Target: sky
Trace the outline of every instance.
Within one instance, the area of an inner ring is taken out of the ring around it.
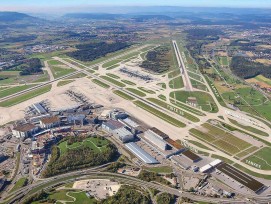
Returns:
[[[172,6],[195,7],[220,7],[253,8],[271,8],[271,0],[0,0],[0,10],[36,10],[34,9],[41,10],[47,8],[73,8],[71,7],[78,8],[83,7],[106,6],[135,6],[133,5],[142,6]]]

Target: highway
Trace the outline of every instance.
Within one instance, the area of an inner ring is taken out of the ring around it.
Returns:
[[[176,41],[174,40],[172,41],[176,56],[180,70],[181,74],[183,79],[184,85],[187,91],[193,91],[193,87],[189,78],[189,76],[184,63],[183,59],[179,50],[179,48]]]
[[[106,178],[113,179],[125,184],[131,184],[142,187],[143,186],[148,188],[152,188],[158,190],[162,192],[166,192],[180,197],[185,197],[189,198],[193,200],[206,202],[219,203],[229,203],[229,201],[234,201],[234,203],[244,203],[244,201],[236,199],[232,200],[221,198],[212,198],[208,197],[200,196],[186,192],[179,191],[178,189],[173,188],[160,184],[149,182],[143,181],[137,178],[115,173],[97,171],[96,172],[94,168],[72,172],[49,178],[41,181],[24,187],[10,194],[9,200],[5,201],[7,203],[14,203],[17,201],[19,202],[23,197],[24,199],[33,195],[42,189],[48,189],[57,185],[83,179],[87,179],[87,177],[93,177]]]

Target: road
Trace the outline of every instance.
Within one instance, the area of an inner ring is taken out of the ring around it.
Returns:
[[[176,41],[174,40],[172,41],[176,56],[180,70],[183,80],[185,87],[187,91],[193,91],[193,87],[190,80],[189,76],[184,63],[183,59],[179,50],[179,48]]]
[[[93,169],[85,169],[87,170],[82,170],[61,175],[53,177],[47,179],[34,184],[29,185],[18,190],[10,194],[10,200],[7,201],[7,203],[13,203],[23,198],[29,197],[33,195],[42,189],[48,189],[59,184],[66,183],[82,179],[86,179],[86,177],[90,176],[113,179],[125,184],[134,185],[142,187],[143,186],[148,188],[152,188],[158,190],[162,192],[166,192],[180,197],[186,197],[194,200],[206,202],[219,203],[228,203],[233,200],[226,199],[222,198],[212,198],[208,197],[200,196],[186,192],[182,192],[177,189],[173,188],[160,184],[155,184],[157,183],[143,181],[137,178],[124,175],[115,173],[96,171]],[[233,201],[236,203],[242,203],[245,201],[236,199]]]

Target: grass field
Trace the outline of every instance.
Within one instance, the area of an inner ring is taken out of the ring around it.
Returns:
[[[223,66],[228,66],[229,64],[228,57],[226,56],[218,56],[217,59],[218,57],[218,62]]]
[[[188,72],[189,77],[196,80],[201,81],[202,81],[202,77],[199,75],[192,72]]]
[[[107,70],[111,70],[118,67],[119,65],[120,67],[120,64],[116,64],[111,66],[107,68],[105,69]]]
[[[191,83],[193,87],[201,90],[206,91],[208,90],[206,86],[205,84],[204,86],[204,84],[193,79],[190,79]]]
[[[271,148],[269,147],[264,147],[252,155],[244,159],[243,158],[243,162],[247,164],[255,167],[256,168],[266,170],[271,170],[271,156],[270,158],[271,152]]]
[[[159,98],[164,101],[168,100],[167,99],[165,95],[158,95],[158,99]]]
[[[51,60],[49,61],[48,62],[48,63],[53,74],[54,78],[58,78],[66,75],[71,73],[75,71],[74,69],[70,68],[64,64],[56,60]]]
[[[147,89],[143,87],[138,87],[138,89],[144,92],[151,94],[155,94],[155,91]]]
[[[199,147],[203,149],[209,150],[213,150],[209,148],[201,143],[197,142],[198,141],[189,140],[188,139],[189,143],[194,144],[194,145]]]
[[[125,87],[126,85],[114,79],[107,76],[101,76],[101,78],[102,78],[113,84],[115,84],[117,86],[121,87]]]
[[[197,99],[197,103],[199,107],[201,107],[202,110],[209,112],[218,112],[218,108],[215,103],[212,97],[208,93],[196,91],[192,92],[184,91],[175,91],[170,93],[170,97],[184,103],[186,103],[188,99],[188,97],[194,97]]]
[[[207,131],[200,130],[192,128],[189,133],[201,140],[208,143],[213,146],[214,146],[222,151],[231,155],[234,155],[252,146],[251,144],[247,142],[236,137],[230,133],[225,131],[224,130],[214,126],[207,123],[205,123],[202,125]]]
[[[136,89],[130,88],[126,88],[127,90],[137,95],[137,96],[144,97],[147,95],[143,92]]]
[[[96,79],[92,79],[92,83],[93,82],[98,85],[104,88],[108,89],[110,86],[101,81]]]
[[[185,127],[186,125],[180,121],[166,114],[165,114],[158,110],[140,101],[135,101],[134,104],[143,109],[149,112],[165,121],[177,127]]]
[[[135,86],[136,84],[130,81],[126,80],[121,80],[122,82],[128,85],[130,85]]]
[[[253,146],[237,154],[236,157],[240,158],[244,157],[253,152],[259,149],[258,147]]]
[[[172,89],[177,89],[185,87],[184,86],[183,80],[181,76],[177,76],[179,77],[173,79],[169,81],[169,87]]]
[[[62,80],[64,81],[59,81],[57,84],[58,87],[66,85],[75,81],[76,80]]]
[[[200,116],[204,116],[207,115],[202,112],[198,110],[184,104],[179,102],[172,99],[170,99],[170,102],[175,105],[185,110],[193,113]]]
[[[169,79],[177,77],[179,74],[180,76],[180,70],[179,69],[174,71],[173,71],[168,74],[168,77]]]
[[[168,88],[167,87],[165,83],[158,83],[157,85],[162,87],[164,89]]]
[[[11,99],[6,100],[2,102],[0,102],[0,106],[4,107],[8,107],[13,106],[20,103],[35,97],[43,94],[50,91],[52,86],[53,85],[48,85],[43,87],[29,92],[13,98]]]
[[[116,64],[117,64],[123,60],[121,59],[117,59],[110,61],[103,64],[102,67],[104,68],[108,68]]]
[[[92,204],[97,203],[95,199],[96,198],[89,198],[84,191],[72,190],[61,190],[57,191],[54,191],[49,193],[48,197],[45,199],[49,199],[56,200],[55,204],[60,204],[64,203],[59,201],[65,201],[65,203],[78,204]],[[30,203],[33,204],[38,204],[42,202],[37,201],[35,202]],[[44,203],[43,201],[42,203]]]
[[[243,125],[239,123],[235,120],[229,118],[229,121],[234,124],[237,125],[237,126],[242,128],[248,131],[264,136],[269,136],[269,134],[258,129],[254,128],[250,126]]]
[[[264,82],[269,85],[271,86],[271,79],[269,79],[263,76],[263,75],[259,75],[255,77],[256,79],[262,82]]]
[[[15,191],[19,189],[27,184],[28,179],[24,177],[21,178],[16,182],[14,186],[10,191],[11,192]]]
[[[125,93],[121,91],[117,90],[116,90],[112,92],[119,96],[127,100],[133,100],[136,98],[134,98],[129,95],[128,95]]]
[[[120,77],[114,74],[108,73],[105,74],[108,75],[108,76],[113,78],[116,79],[120,79]]]
[[[178,108],[176,108],[173,106],[169,104],[165,103],[165,102],[155,98],[148,98],[148,100],[155,104],[164,108],[181,116],[193,122],[199,122],[200,120],[196,117]]]
[[[270,100],[266,100],[266,99],[261,93],[256,90],[255,90],[248,87],[246,88],[242,88],[238,89],[234,92],[227,92],[222,94],[223,98],[229,102],[234,103],[235,101],[239,101],[239,105],[238,103],[237,105],[241,110],[252,114],[253,115],[257,115],[259,114],[264,117],[268,120],[271,121],[271,116],[270,112],[271,108],[271,104]],[[239,98],[237,94],[238,94],[243,98]]]
[[[32,87],[35,85],[24,85],[22,86],[18,86],[10,88],[5,89],[0,91],[0,98],[1,98],[14,94],[27,89]]]
[[[154,167],[144,168],[144,170],[151,171],[157,173],[163,173],[168,174],[172,173],[172,168],[168,166],[160,166],[158,167]]]
[[[86,139],[82,142],[76,142],[70,145],[67,144],[67,141],[61,142],[58,146],[60,150],[61,154],[65,154],[70,149],[75,149],[79,147],[84,146],[90,148],[96,153],[97,153],[101,152],[106,151],[106,146],[108,143],[108,141],[104,139],[97,137],[91,137]]]

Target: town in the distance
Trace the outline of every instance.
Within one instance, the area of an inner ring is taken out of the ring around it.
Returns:
[[[61,14],[43,14],[27,12],[0,11],[0,204],[69,204],[144,204],[219,203],[271,203],[271,12],[267,9],[186,8],[182,7],[127,7],[119,8],[113,7],[110,11],[68,12]]]

